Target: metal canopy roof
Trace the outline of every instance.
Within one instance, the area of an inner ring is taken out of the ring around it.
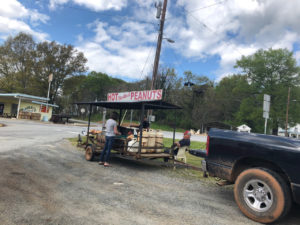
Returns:
[[[45,102],[49,100],[50,100],[50,99],[42,97],[30,95],[17,93],[0,93],[0,97],[10,97],[19,98],[27,100],[32,100],[45,101]]]
[[[181,107],[162,101],[149,101],[129,102],[114,102],[100,101],[98,102],[84,102],[76,103],[74,104],[81,105],[87,105],[98,106],[106,108],[115,109],[140,109],[142,108],[142,104],[144,104],[146,110],[151,109],[181,109]]]
[[[47,105],[51,107],[55,107],[58,108],[59,106],[55,104],[49,104],[41,102],[36,101],[32,101],[32,103],[34,103],[42,105],[46,105],[47,107]]]

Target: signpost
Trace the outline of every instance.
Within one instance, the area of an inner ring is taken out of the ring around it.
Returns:
[[[49,100],[50,86],[53,79],[53,74],[51,73],[48,77],[48,82],[49,84],[47,97],[46,112],[47,114],[48,112],[48,102]]]
[[[128,92],[112,93],[108,93],[107,96],[107,101],[110,102],[131,102],[150,101],[161,100],[163,91],[164,90],[160,89],[159,90],[155,90],[135,91]]]
[[[264,134],[266,134],[267,124],[267,120],[269,119],[270,103],[270,95],[264,94],[263,110],[263,118],[265,118],[265,121]]]

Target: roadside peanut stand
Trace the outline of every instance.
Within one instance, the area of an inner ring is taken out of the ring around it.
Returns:
[[[89,161],[93,160],[94,156],[100,154],[104,147],[105,143],[105,129],[102,131],[90,131],[90,121],[92,108],[97,106],[109,109],[119,110],[119,124],[118,129],[122,135],[116,136],[114,144],[112,148],[116,152],[116,156],[134,159],[141,159],[145,158],[154,159],[158,158],[171,159],[173,158],[173,153],[164,153],[163,136],[162,132],[151,130],[147,131],[143,129],[142,124],[146,110],[154,110],[158,109],[165,110],[174,110],[181,109],[180,107],[166,102],[162,101],[162,90],[153,90],[151,91],[140,91],[117,93],[112,93],[108,94],[107,101],[75,103],[79,106],[82,105],[89,105],[89,116],[87,133],[87,137],[85,143],[78,143],[80,146],[85,148],[85,158]],[[134,127],[127,127],[121,126],[121,121],[123,110],[139,110],[140,114],[140,125],[136,134]],[[173,138],[173,143],[175,138],[175,131],[176,127],[174,127]]]

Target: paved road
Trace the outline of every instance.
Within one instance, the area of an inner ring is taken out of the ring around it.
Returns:
[[[0,152],[16,149],[20,149],[26,147],[31,147],[33,148],[37,145],[42,145],[51,142],[62,140],[62,138],[74,137],[84,129],[83,127],[69,126],[58,124],[47,123],[25,120],[8,119],[0,118],[0,123],[6,124],[7,126],[0,128],[0,143],[5,143],[0,146]]]
[[[64,138],[74,136],[82,128],[59,125],[51,125],[27,121],[0,120],[0,123],[4,121],[8,126],[0,129],[0,172],[0,225],[28,225],[45,225],[51,224],[70,225],[120,224],[124,225],[141,224],[155,225],[159,224],[226,225],[230,224],[245,225],[258,224],[244,217],[238,209],[234,201],[231,186],[225,187],[217,187],[213,179],[202,179],[191,176],[190,171],[183,169],[176,170],[160,165],[117,159],[112,160],[113,168],[105,168],[94,162],[85,162],[83,152],[78,150],[69,144]],[[285,220],[276,224],[293,225],[300,224],[299,206],[294,206],[292,211]]]

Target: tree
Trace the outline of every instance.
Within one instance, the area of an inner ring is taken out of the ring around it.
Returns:
[[[14,37],[9,37],[2,47],[0,47],[0,84],[0,88],[6,91],[11,92],[16,92],[27,93],[29,94],[32,90],[32,86],[31,86],[34,75],[35,58],[35,54],[36,44],[33,39],[32,36],[24,33],[21,33]]]
[[[262,49],[249,56],[244,56],[236,63],[235,67],[242,69],[243,74],[245,74],[251,87],[255,92],[253,93],[256,98],[255,101],[259,100],[259,104],[253,105],[253,111],[260,112],[255,115],[261,119],[262,111],[262,99],[263,94],[269,94],[271,97],[271,109],[270,114],[273,133],[276,133],[278,126],[284,127],[285,119],[287,92],[288,88],[296,89],[300,85],[299,74],[299,68],[296,63],[296,61],[293,57],[293,53],[285,49],[276,49],[262,50]],[[244,117],[245,120],[256,120],[248,110],[249,106],[245,106],[248,112],[247,114],[240,112]],[[254,128],[258,131],[262,132],[262,126],[259,128]],[[299,117],[295,120],[300,121]],[[248,103],[245,105],[249,105],[249,101]],[[239,110],[243,110],[243,106],[242,108]]]
[[[72,45],[62,45],[55,42],[56,41],[48,42],[36,43],[30,34],[20,33],[17,36],[8,38],[4,44],[0,48],[0,89],[1,89],[7,92],[17,92],[47,97],[48,77],[52,72],[54,78],[51,84],[50,101],[53,103],[57,97],[59,91],[61,91],[65,79],[69,77],[81,74],[87,70],[85,64],[87,60],[82,53],[77,51]]]
[[[46,95],[48,83],[48,78],[49,74],[53,74],[53,80],[51,84],[50,101],[54,103],[59,91],[63,86],[65,79],[75,75],[79,75],[86,71],[87,69],[85,65],[87,61],[82,52],[78,52],[72,45],[61,45],[54,41],[50,42],[42,42],[37,45],[37,59],[36,80],[35,87],[37,91]]]
[[[217,107],[218,117],[219,121],[223,121],[232,125],[239,125],[240,121],[236,121],[235,117],[240,108],[242,101],[249,96],[252,96],[252,90],[247,80],[247,76],[243,75],[231,75],[233,76],[224,77],[218,84],[215,89],[215,100]]]

